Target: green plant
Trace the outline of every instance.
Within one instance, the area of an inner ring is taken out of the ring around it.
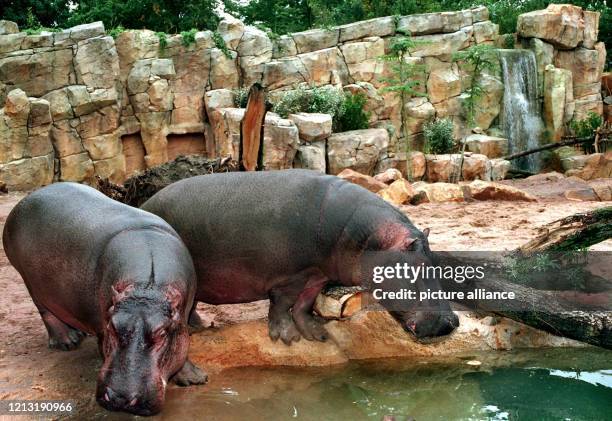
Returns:
[[[470,86],[464,91],[465,95],[463,104],[466,110],[468,125],[475,125],[476,106],[478,101],[482,96],[484,92],[481,82],[482,76],[484,71],[497,71],[499,64],[496,47],[484,44],[475,45],[465,50],[457,52],[452,55],[452,60],[462,62],[468,66],[471,73],[471,81]]]
[[[223,53],[226,57],[231,59],[232,57],[231,53],[226,44],[225,41],[221,35],[218,31],[214,31],[212,35],[213,42],[215,43],[216,48],[217,48],[223,52]]]
[[[125,28],[122,26],[120,25],[107,31],[107,34],[113,38],[114,39],[116,39],[118,35],[124,32],[125,32]]]
[[[410,153],[413,149],[412,140],[406,123],[407,119],[405,103],[409,97],[418,96],[427,96],[416,89],[420,86],[420,82],[416,77],[424,74],[425,70],[423,66],[416,65],[407,61],[411,51],[419,45],[412,39],[408,32],[407,36],[394,37],[388,47],[388,53],[378,58],[381,60],[390,63],[390,68],[391,76],[382,78],[381,81],[387,85],[379,90],[382,93],[392,93],[399,99],[400,105],[400,131],[401,135],[404,139],[406,153]],[[412,173],[411,160],[409,160],[407,171],[408,178],[412,179]]]
[[[449,119],[436,119],[425,123],[423,132],[425,140],[424,149],[425,153],[440,154],[444,154],[452,152],[453,148],[455,147],[455,143],[453,135],[453,122]]]
[[[195,36],[198,30],[193,28],[187,31],[182,31],[180,34],[182,38],[182,43],[185,47],[189,47],[191,45],[195,43]]]
[[[504,49],[514,49],[515,43],[515,39],[513,34],[503,34],[502,37],[502,44]]]
[[[342,113],[345,97],[342,90],[332,87],[312,87],[310,88],[301,87],[291,91],[287,91],[273,106],[272,111],[285,118],[290,114],[302,112],[317,113],[322,113],[331,115],[334,122],[335,129],[339,127],[338,118]]]
[[[246,108],[248,100],[249,90],[248,88],[239,88],[233,90],[234,96],[234,105],[238,108]]]
[[[164,32],[156,32],[156,36],[158,37],[159,41],[159,48],[160,52],[164,52],[167,47],[168,42],[167,41],[167,34]]]
[[[342,131],[365,129],[369,127],[369,123],[370,113],[364,110],[364,106],[366,105],[367,99],[365,95],[361,93],[352,94],[348,92],[345,96],[339,115],[337,117],[339,129]]]
[[[593,133],[601,126],[603,122],[603,118],[599,115],[591,111],[587,115],[586,119],[577,120],[573,119],[570,123],[570,128],[578,138],[587,138],[593,136]]]

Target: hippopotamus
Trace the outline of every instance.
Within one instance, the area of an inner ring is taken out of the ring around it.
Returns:
[[[227,304],[269,299],[269,335],[275,342],[279,337],[286,345],[301,339],[325,341],[330,336],[312,314],[313,305],[318,294],[329,281],[343,285],[362,285],[373,267],[401,263],[431,265],[435,261],[427,240],[429,230],[419,231],[403,213],[372,192],[340,178],[307,170],[281,170],[275,171],[218,173],[184,179],[161,189],[140,207],[162,217],[179,233],[193,258],[198,281],[195,300],[212,304]],[[432,338],[449,334],[459,324],[447,301],[415,302],[405,308],[387,300],[382,303],[400,323],[404,329],[419,339]],[[436,279],[419,279],[415,282],[393,280],[379,285],[384,290],[440,288]],[[196,326],[200,323],[194,310],[190,318],[190,324]]]
[[[187,321],[196,290],[196,276],[190,255],[177,233],[162,219],[145,211],[125,205],[108,198],[93,188],[73,183],[56,183],[33,192],[18,203],[7,218],[3,234],[4,249],[9,260],[21,275],[47,330],[49,347],[64,350],[75,350],[85,335],[96,335],[103,362],[97,380],[96,399],[104,408],[149,416],[160,411],[164,401],[167,380],[171,378],[179,385],[200,384],[206,382],[206,375],[187,359],[189,337]]]

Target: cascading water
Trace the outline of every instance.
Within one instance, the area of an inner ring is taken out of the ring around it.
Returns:
[[[499,50],[504,82],[503,106],[500,116],[501,126],[509,143],[509,153],[520,152],[540,146],[543,129],[538,92],[537,68],[535,55],[531,50]],[[532,154],[512,161],[517,168],[533,172],[539,171],[541,167],[541,161],[538,154]]]

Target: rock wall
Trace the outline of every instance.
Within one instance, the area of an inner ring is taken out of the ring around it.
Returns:
[[[60,32],[28,35],[9,22],[0,21],[0,105],[3,119],[0,123],[0,179],[11,189],[29,189],[55,181],[91,182],[96,175],[120,182],[135,171],[156,165],[183,153],[197,152],[210,156],[236,156],[242,110],[234,108],[234,90],[258,82],[268,89],[273,100],[289,90],[305,86],[329,86],[366,95],[371,128],[365,131],[332,134],[330,119],[319,115],[267,116],[264,137],[264,160],[267,169],[302,167],[336,174],[346,167],[370,173],[390,168],[406,168],[406,161],[424,158],[405,154],[399,141],[401,108],[397,96],[379,91],[390,74],[390,63],[377,59],[387,52],[392,37],[410,32],[418,44],[407,60],[424,68],[419,89],[426,97],[411,98],[404,104],[408,118],[405,124],[413,145],[422,145],[423,123],[435,117],[453,119],[457,139],[471,135],[462,105],[470,77],[469,69],[451,59],[453,53],[477,44],[498,44],[498,26],[488,20],[488,9],[479,7],[468,10],[379,18],[326,29],[318,29],[272,38],[265,32],[228,16],[220,22],[216,35],[209,31],[196,32],[193,43],[176,34],[162,39],[149,30],[128,30],[114,38],[107,36],[101,22],[74,27]],[[543,78],[542,92],[547,123],[557,131],[573,114],[582,115],[591,108],[601,113],[601,97],[596,97],[605,51],[602,43],[596,43],[598,15],[570,6],[551,8],[520,17],[518,36],[525,39],[526,46],[535,49]],[[484,92],[476,108],[477,133],[492,135],[468,141],[468,150],[479,153],[496,141],[496,125],[504,88],[498,73],[483,75]],[[15,103],[25,98],[31,113],[39,113],[47,105],[51,119],[23,124],[25,109],[15,115]]]
[[[606,58],[606,50],[603,42],[597,42],[599,27],[599,13],[585,10],[576,6],[570,5],[551,4],[546,9],[520,15],[517,24],[517,35],[521,40],[524,48],[530,48],[535,52],[542,89],[544,119],[549,132],[549,140],[559,140],[565,132],[566,126],[572,119],[584,119],[590,111],[603,115],[602,86],[601,82]]]

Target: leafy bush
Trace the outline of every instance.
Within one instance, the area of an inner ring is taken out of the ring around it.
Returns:
[[[369,123],[370,113],[363,110],[368,98],[362,93],[353,94],[347,93],[341,108],[341,112],[337,118],[339,129],[342,131],[365,129],[369,127]]]
[[[454,147],[455,144],[453,136],[453,124],[451,120],[447,119],[438,119],[428,122],[424,126],[424,132],[425,142],[424,149],[425,153],[441,154],[450,153]]]
[[[158,37],[159,41],[159,49],[161,52],[165,51],[165,50],[167,46],[167,34],[164,32],[156,32],[156,36]]]
[[[120,25],[107,31],[107,34],[113,38],[114,39],[116,39],[118,35],[124,32],[125,32],[125,28],[122,26]]]
[[[603,122],[603,120],[601,116],[593,112],[589,112],[587,115],[587,118],[580,120],[572,120],[570,124],[570,128],[578,138],[586,138],[592,136],[595,130],[601,126]]]
[[[186,48],[190,45],[195,43],[195,36],[198,30],[193,28],[188,31],[182,31],[180,34],[182,38],[182,43]]]
[[[344,94],[341,90],[331,87],[319,87],[307,88],[301,87],[295,90],[289,91],[282,96],[280,100],[273,105],[272,111],[285,118],[290,114],[302,112],[315,113],[323,113],[331,115],[335,119],[341,112],[342,106],[344,102]]]
[[[249,89],[245,88],[240,88],[233,90],[234,96],[234,105],[238,108],[246,108],[248,99],[249,91]]]

